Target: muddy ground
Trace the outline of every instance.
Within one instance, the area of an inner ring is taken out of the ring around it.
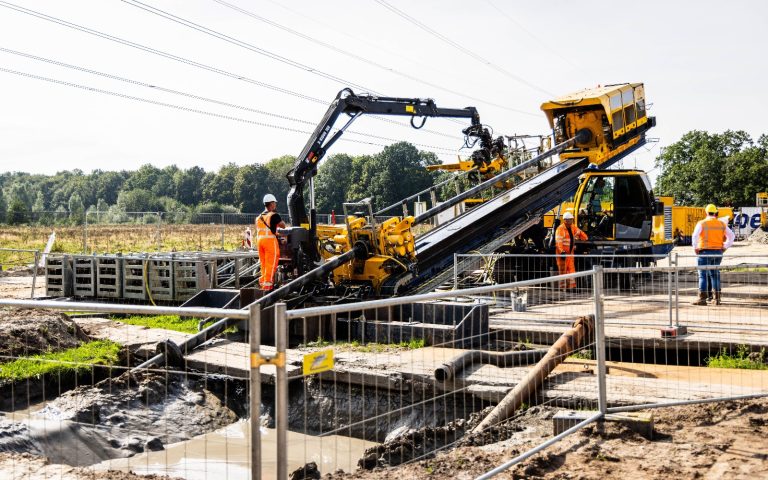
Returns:
[[[42,457],[24,453],[0,453],[0,474],[2,478],[11,479],[38,480],[50,479],[65,480],[152,480],[167,479],[168,477],[153,475],[138,475],[131,473],[117,471],[93,472],[83,468],[59,464],[52,464]]]
[[[591,425],[494,478],[565,479],[642,478],[657,479],[686,478],[718,479],[725,478],[768,478],[768,398],[747,401],[729,402],[657,409],[652,411],[654,418],[654,431],[651,438],[647,438],[618,423],[606,423],[602,429]],[[403,443],[370,448],[367,461],[382,465],[370,471],[360,469],[350,474],[337,473],[331,478],[342,479],[473,478],[500,465],[552,436],[551,418],[557,410],[544,407],[534,407],[500,427],[513,435],[510,439],[488,445],[482,438],[461,442],[458,447],[435,456],[397,467],[386,467],[387,453],[403,452]]]
[[[75,347],[87,338],[80,328],[65,314],[46,310],[30,310],[1,308],[0,313],[0,324],[3,328],[0,332],[0,361],[9,361],[8,357],[23,356],[29,356],[49,352],[55,352]]]

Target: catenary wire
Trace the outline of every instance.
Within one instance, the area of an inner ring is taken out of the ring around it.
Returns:
[[[88,91],[139,102],[207,116],[215,118],[223,119],[296,133],[312,134],[312,132],[285,126],[272,124],[233,116],[160,101],[97,88],[63,80],[51,78],[11,69],[0,67],[0,71],[22,77],[29,78]],[[415,143],[412,145],[426,147],[423,149],[439,155],[456,154],[457,150],[440,147],[430,146]],[[389,145],[361,140],[346,138],[340,138],[344,141],[381,147],[386,147]],[[367,134],[358,134],[389,141],[398,141],[398,140],[385,137],[374,136]],[[444,150],[442,152],[434,150]]]
[[[317,124],[307,120],[244,106],[185,92],[167,88],[161,86],[98,71],[35,55],[6,48],[0,46],[0,52],[11,54],[38,61],[86,73],[111,79],[154,90],[186,97],[197,100],[246,111],[272,117],[304,124],[313,126]],[[395,142],[399,140],[369,133],[352,130],[347,130],[346,133]],[[431,145],[413,143],[416,145],[432,149],[440,149],[449,150],[442,147]]]
[[[374,61],[369,58],[347,51],[336,46],[315,38],[245,9],[239,7],[223,0],[212,0],[217,3],[254,19],[267,24],[318,45],[390,73],[401,76],[410,80],[459,96],[475,101],[516,113],[538,117],[539,115],[535,113],[509,107],[492,101],[486,100],[457,91],[428,81],[418,77]]]
[[[371,88],[319,70],[308,66],[249,43],[217,31],[178,16],[158,8],[136,0],[121,0],[123,3],[145,11],[210,36],[240,47],[269,58],[344,85],[350,85],[373,94],[382,95],[382,93]],[[461,124],[458,120],[449,118],[448,121]]]
[[[492,1],[490,0],[485,1],[494,9],[503,16],[518,29],[525,33],[537,42],[543,48],[559,58],[561,60],[569,64],[574,67],[579,68],[577,64],[570,59],[561,54],[555,49],[546,44],[542,39],[529,30],[521,23],[516,20],[510,15],[503,10]]]
[[[549,96],[554,97],[554,94],[546,90],[503,68],[498,66],[481,56],[433,29],[422,22],[390,4],[384,0],[373,0],[407,21],[414,24],[421,29],[481,63],[514,80]]]
[[[220,32],[183,18],[163,10],[141,2],[137,0],[119,0],[126,4],[153,14],[213,37],[248,50],[274,60],[304,71],[338,83],[342,85],[350,86],[380,95],[382,94],[370,88],[301,63],[252,44]]]
[[[6,1],[0,0],[0,6],[72,29],[149,53],[236,80],[241,81],[319,104],[328,105],[327,101],[267,83],[245,76],[182,57],[114,36],[30,9],[24,8]],[[410,126],[392,119],[371,115],[371,118],[375,118],[380,121],[400,126],[406,128],[410,128]],[[421,131],[453,139],[458,139],[458,137],[433,130],[425,128]]]

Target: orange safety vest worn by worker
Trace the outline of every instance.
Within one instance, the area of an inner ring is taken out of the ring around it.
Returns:
[[[694,239],[694,246],[699,250],[723,250],[726,239],[726,225],[721,221],[715,217],[711,217],[700,221],[701,227],[701,233],[698,239]]]
[[[257,244],[260,262],[261,274],[259,281],[260,286],[262,290],[272,290],[274,286],[274,279],[279,261],[279,243],[275,234],[270,227],[270,223],[274,212],[267,212],[260,215],[256,221]]]
[[[559,274],[576,273],[573,253],[575,246],[575,240],[587,240],[588,238],[586,234],[573,224],[568,228],[564,222],[557,228],[555,237],[556,241],[556,252],[557,256],[556,260]],[[564,281],[560,281],[560,288],[576,288],[576,283],[575,279],[571,279]]]

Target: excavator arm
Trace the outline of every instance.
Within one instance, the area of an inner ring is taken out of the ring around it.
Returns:
[[[299,155],[293,167],[286,176],[291,187],[287,200],[291,224],[295,226],[308,222],[303,193],[304,184],[317,174],[318,165],[330,147],[335,143],[354,120],[362,114],[410,116],[413,128],[422,128],[427,117],[469,118],[472,124],[462,132],[469,137],[479,137],[482,145],[491,141],[484,137],[490,137],[489,131],[481,126],[478,111],[473,107],[458,109],[437,107],[433,99],[385,97],[355,94],[351,89],[345,88],[339,92]],[[342,127],[331,135],[334,125],[341,114],[346,114],[350,117]],[[421,117],[421,123],[417,124],[417,117]]]

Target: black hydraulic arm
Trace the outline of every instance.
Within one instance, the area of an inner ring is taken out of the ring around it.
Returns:
[[[482,130],[478,112],[473,106],[461,109],[439,108],[432,99],[385,97],[355,94],[351,89],[345,88],[339,92],[299,155],[293,167],[287,175],[291,187],[287,200],[291,225],[297,226],[308,221],[303,195],[304,183],[317,174],[317,167],[327,151],[341,136],[354,119],[363,114],[411,116],[411,125],[415,128],[421,128],[428,117],[471,118],[471,126],[466,129],[464,133],[478,135]],[[350,117],[346,124],[328,138],[334,125],[341,114],[346,114]],[[416,117],[422,117],[418,125]]]

